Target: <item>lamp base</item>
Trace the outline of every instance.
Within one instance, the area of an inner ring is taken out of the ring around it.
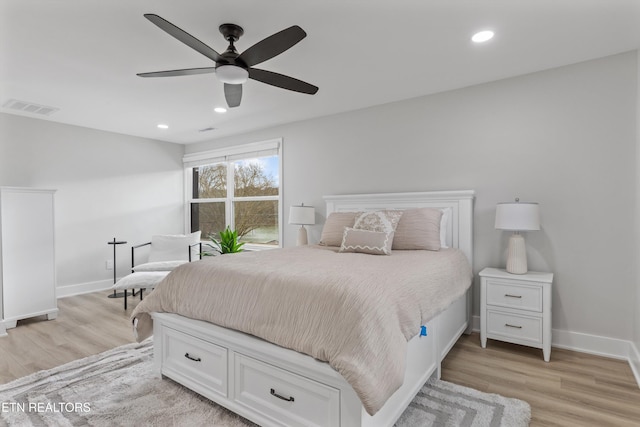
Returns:
[[[514,233],[510,236],[508,248],[508,254],[506,270],[508,273],[515,274],[526,274],[528,270],[525,242],[524,237],[518,233]]]
[[[304,226],[300,226],[302,227],[298,230],[297,242],[297,246],[301,246],[309,244],[308,243],[307,231]]]

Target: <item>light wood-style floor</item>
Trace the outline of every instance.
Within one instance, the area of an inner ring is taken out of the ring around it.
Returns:
[[[522,399],[532,405],[532,426],[598,426],[640,426],[640,391],[627,362],[553,348],[550,363],[544,363],[540,350],[490,340],[486,350],[480,347],[478,334],[474,333],[460,339],[444,361],[442,379],[479,390]],[[60,299],[58,303],[60,311],[58,318],[52,321],[33,319],[18,322],[18,328],[8,330],[9,336],[0,338],[0,384],[40,370],[49,368],[131,342],[133,338],[128,319],[139,299],[129,300],[129,308],[125,312],[122,299],[109,299],[107,291],[90,294]]]
[[[532,407],[532,426],[551,426],[610,427],[640,426],[640,391],[628,362],[566,350],[552,348],[550,362],[544,362],[541,350],[497,341],[489,340],[486,349],[481,348],[478,332],[468,336],[463,335],[444,360],[442,379],[451,382],[483,391],[526,400]]]

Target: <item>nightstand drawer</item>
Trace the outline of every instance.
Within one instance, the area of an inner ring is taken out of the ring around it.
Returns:
[[[535,345],[537,346],[542,344],[543,332],[542,328],[543,323],[541,318],[500,312],[497,311],[487,310],[487,337],[503,339],[512,342],[528,345]]]
[[[487,297],[486,304],[488,305],[505,307],[537,312],[543,312],[543,290],[541,286],[534,285],[518,284],[511,283],[507,281],[493,280],[487,280]]]

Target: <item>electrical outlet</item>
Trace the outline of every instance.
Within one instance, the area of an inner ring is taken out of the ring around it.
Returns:
[[[113,270],[113,260],[108,260],[105,262],[105,266],[106,270]]]

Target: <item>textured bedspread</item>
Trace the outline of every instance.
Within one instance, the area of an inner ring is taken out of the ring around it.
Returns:
[[[394,251],[389,257],[354,253],[338,253],[336,248],[317,246],[300,247],[211,257],[178,267],[147,297],[137,306],[132,315],[136,329],[136,338],[140,341],[152,334],[151,312],[172,312],[247,333],[327,362],[352,385],[368,413],[375,414],[403,382],[407,341],[417,334],[421,326],[445,309],[469,288],[472,278],[471,268],[463,253],[454,249],[431,251]]]

